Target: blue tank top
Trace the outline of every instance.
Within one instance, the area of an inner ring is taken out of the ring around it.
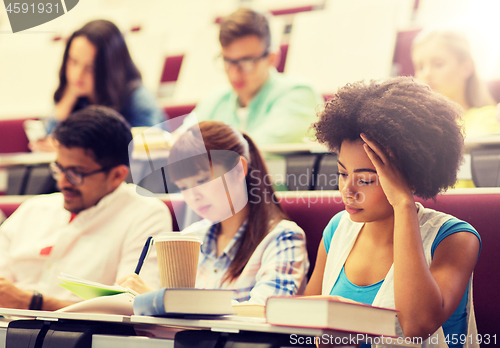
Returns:
[[[383,282],[383,280],[367,286],[358,286],[349,281],[345,273],[343,266],[340,274],[329,295],[336,295],[351,299],[355,301],[371,305]],[[459,305],[455,311],[446,322],[442,326],[446,338],[448,334],[450,338],[454,334],[466,334],[467,330],[467,324],[466,320],[467,316],[466,309],[468,294],[468,286]],[[481,243],[481,241],[478,233],[470,224],[452,217],[441,226],[431,247],[431,256],[433,256],[435,250],[441,241],[453,233],[465,231],[475,234]],[[325,229],[323,235],[323,240],[327,254],[329,250],[332,238],[337,228],[341,218],[346,212],[342,211],[335,215],[331,220]],[[449,345],[450,348],[460,348],[463,346],[459,344],[457,345]],[[361,345],[362,348],[369,347],[369,345]]]

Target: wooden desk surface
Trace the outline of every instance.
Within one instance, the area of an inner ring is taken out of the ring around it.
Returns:
[[[7,167],[21,165],[29,165],[46,164],[52,162],[56,157],[56,153],[50,153],[39,152],[35,153],[26,153],[0,154],[0,167]],[[326,153],[330,151],[323,145],[315,142],[309,143],[270,144],[258,146],[260,150],[265,153],[281,155],[296,153]],[[476,137],[469,137],[465,139],[465,144],[466,152],[469,152],[472,148],[493,146],[500,145],[500,133]],[[134,152],[133,158],[141,159],[145,159],[145,153]],[[168,156],[168,151],[160,151],[152,153],[158,157]]]
[[[2,154],[0,156],[0,168],[4,167],[21,166],[37,165],[46,164],[50,163],[56,159],[56,153],[38,152],[34,153],[24,153]]]
[[[220,332],[237,333],[240,331],[247,331],[314,336],[320,336],[325,333],[341,337],[348,336],[350,332],[309,328],[303,328],[292,326],[277,326],[266,323],[264,318],[258,318],[232,317],[216,319],[193,319],[171,318],[144,316],[128,316],[105,314],[77,313],[54,312],[48,311],[38,311],[14,309],[0,308],[0,314],[8,316],[12,319],[30,318],[40,320],[47,320],[51,321],[60,319],[81,320],[98,321],[144,325],[148,325],[186,329],[209,329]],[[7,322],[10,320],[3,320]]]
[[[494,133],[496,134],[491,134],[485,135],[478,137],[469,137],[465,138],[465,152],[467,153],[471,151],[469,150],[476,148],[496,146],[500,146],[500,133]]]
[[[262,152],[272,154],[283,155],[295,153],[325,153],[329,152],[325,145],[314,142],[309,143],[300,143],[278,144],[261,145],[259,148]],[[478,137],[468,137],[464,139],[465,149],[465,153],[469,153],[471,149],[481,147],[500,146],[500,133],[493,134],[490,134]]]
[[[261,151],[265,153],[281,155],[291,154],[296,153],[325,153],[329,152],[327,148],[321,144],[314,142],[309,143],[296,143],[278,144],[274,144],[260,145],[258,146]]]

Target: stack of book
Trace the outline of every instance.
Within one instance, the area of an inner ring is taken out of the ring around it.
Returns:
[[[108,310],[110,314],[140,315],[172,317],[205,317],[212,318],[229,315],[247,317],[265,318],[268,324],[283,326],[290,326],[362,333],[375,336],[386,336],[395,337],[396,310],[383,308],[359,303],[336,296],[302,296],[270,297],[267,301],[266,306],[253,304],[244,304],[232,305],[233,290],[213,290],[189,288],[165,288],[139,295],[128,289],[117,286],[109,286],[84,280],[67,275],[62,275],[60,285],[86,300],[62,310],[88,313],[94,311],[101,313]]]

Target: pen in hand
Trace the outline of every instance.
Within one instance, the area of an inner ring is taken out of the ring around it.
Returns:
[[[137,265],[134,273],[137,274],[139,274],[144,262],[146,259],[149,253],[151,246],[153,242],[153,237],[151,236],[150,235],[147,239],[142,251]]]

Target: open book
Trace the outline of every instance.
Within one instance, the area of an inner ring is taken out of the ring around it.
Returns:
[[[97,297],[82,301],[60,309],[56,312],[77,313],[105,314],[124,315],[133,315],[133,306],[135,295],[128,292],[113,295]]]
[[[58,285],[70,291],[81,298],[85,300],[91,299],[96,297],[114,295],[127,292],[137,296],[137,293],[130,289],[125,288],[117,285],[106,285],[99,283],[91,281],[86,280],[63,273],[58,276],[61,281]]]
[[[266,307],[266,317],[268,323],[278,325],[305,327],[338,330],[376,335],[392,336],[396,336],[395,328],[396,316],[397,311],[391,309],[376,307],[370,305],[366,305],[336,296],[292,296],[288,297],[271,297],[267,300]]]

